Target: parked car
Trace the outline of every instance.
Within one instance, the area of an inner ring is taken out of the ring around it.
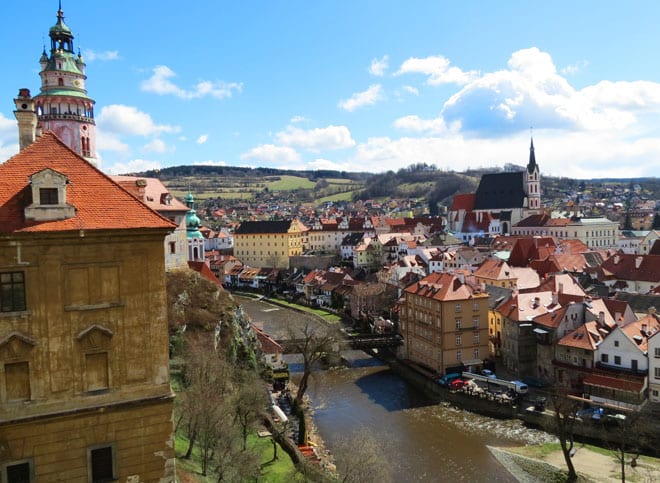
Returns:
[[[468,382],[462,379],[454,379],[449,385],[450,389],[457,390],[463,388],[467,383]]]
[[[449,387],[450,383],[455,380],[461,378],[461,374],[457,373],[449,373],[439,378],[437,382],[442,386],[447,387]]]
[[[482,369],[480,372],[481,375],[488,377],[488,378],[495,379],[496,377],[495,373],[492,370],[488,369]]]
[[[581,410],[576,413],[576,416],[584,420],[586,419],[590,419],[598,421],[602,419],[605,414],[605,409],[598,407],[592,407],[586,408]]]

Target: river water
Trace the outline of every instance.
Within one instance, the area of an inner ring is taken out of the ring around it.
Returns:
[[[328,448],[337,461],[346,456],[340,452],[347,446],[340,443],[343,438],[349,438],[357,431],[364,431],[377,440],[385,453],[390,472],[394,481],[401,482],[415,481],[424,482],[464,481],[471,482],[515,481],[490,453],[487,446],[512,446],[551,441],[551,437],[545,433],[524,427],[519,420],[499,420],[481,416],[443,404],[436,404],[378,361],[359,351],[350,351],[343,354],[350,362],[350,367],[317,372],[313,374],[308,392],[312,402],[315,423]],[[293,320],[285,315],[291,311],[285,309],[277,310],[269,305],[250,301],[243,306],[254,321],[263,321],[266,329],[273,325],[275,318]],[[292,379],[296,379],[295,371],[300,368],[293,356],[289,358]]]

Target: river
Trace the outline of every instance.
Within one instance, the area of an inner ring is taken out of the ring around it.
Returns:
[[[342,459],[340,438],[349,437],[356,431],[366,431],[381,443],[393,480],[429,482],[448,481],[488,482],[497,481],[515,481],[488,451],[487,445],[508,446],[551,441],[551,437],[545,433],[524,427],[519,420],[499,420],[481,416],[446,405],[436,404],[378,361],[359,351],[351,351],[343,354],[352,362],[348,368],[314,372],[308,391],[314,411],[314,420],[326,446],[338,461]],[[262,302],[244,302],[244,307],[253,320],[263,322],[266,329],[273,326],[275,318],[293,320],[282,316],[291,312],[286,309],[277,310]],[[290,360],[293,380],[298,366],[293,355]]]

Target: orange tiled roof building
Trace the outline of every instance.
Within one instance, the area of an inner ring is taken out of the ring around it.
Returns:
[[[172,394],[169,377],[167,320],[163,246],[165,237],[176,225],[155,212],[70,149],[54,134],[47,132],[0,166],[0,435],[1,481],[174,481],[174,456],[172,436]]]

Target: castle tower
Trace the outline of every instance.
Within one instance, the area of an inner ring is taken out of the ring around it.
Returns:
[[[530,145],[530,155],[528,164],[524,174],[525,186],[525,190],[528,200],[528,208],[531,210],[539,210],[541,206],[540,179],[540,174],[538,165],[535,159],[534,146],[532,137]]]
[[[56,24],[48,31],[51,42],[50,55],[44,50],[39,61],[41,68],[41,88],[39,94],[30,99],[28,89],[21,89],[19,96],[15,101],[17,109],[15,114],[19,122],[20,149],[31,143],[40,131],[51,131],[61,138],[67,146],[93,164],[97,162],[95,124],[93,112],[95,101],[88,96],[85,86],[85,64],[80,53],[74,54],[73,33],[65,23],[60,0]],[[31,123],[27,118],[30,111],[36,113],[37,123],[35,129],[30,133]]]
[[[201,226],[201,221],[197,215],[194,206],[194,196],[189,192],[185,199],[185,202],[189,209],[189,210],[186,216],[186,227],[188,247],[188,261],[204,261],[204,238],[200,230]]]

